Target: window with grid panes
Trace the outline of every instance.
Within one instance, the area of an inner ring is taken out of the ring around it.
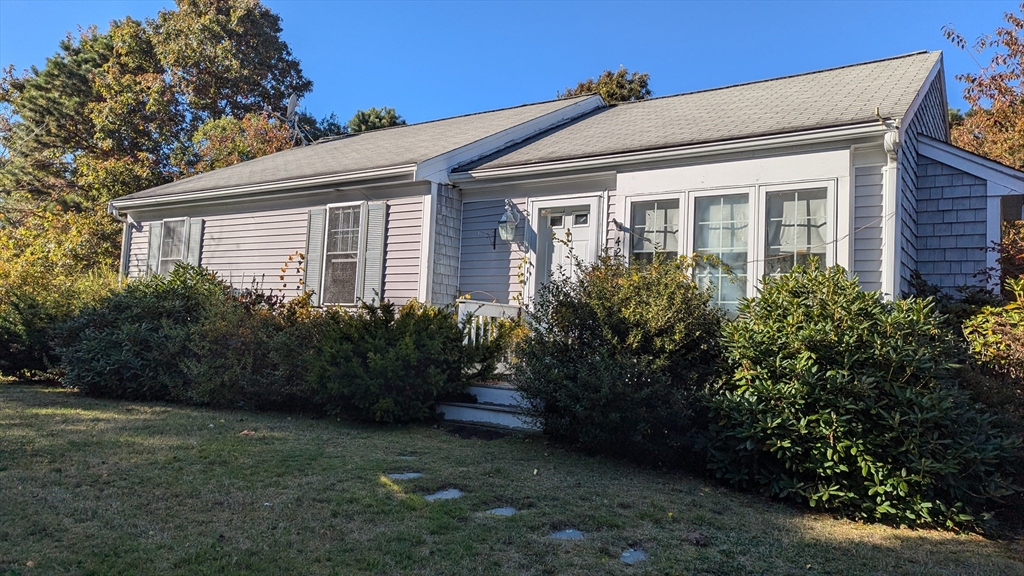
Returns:
[[[323,303],[347,305],[356,304],[362,237],[362,206],[329,207],[328,214],[323,284]]]
[[[185,228],[186,222],[183,218],[176,220],[165,220],[162,226],[161,239],[159,248],[160,254],[157,273],[166,275],[171,272],[176,264],[184,260],[185,238]]]
[[[795,266],[807,264],[811,257],[817,257],[820,266],[825,266],[828,246],[827,215],[827,188],[773,192],[769,192],[766,196],[765,274],[777,275],[786,273]]]
[[[696,271],[697,281],[703,287],[711,289],[713,303],[726,310],[735,310],[741,298],[746,295],[749,228],[749,194],[702,196],[694,198],[694,251],[699,254],[711,256],[719,262],[699,262]]]
[[[663,254],[667,258],[677,258],[679,254],[678,234],[679,230],[679,199],[665,199],[650,201],[636,202],[632,203],[632,212],[630,234],[630,261],[639,261],[652,262],[656,253]]]

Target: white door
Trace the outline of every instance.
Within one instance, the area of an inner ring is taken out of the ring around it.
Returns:
[[[538,270],[540,283],[545,283],[555,275],[569,276],[576,272],[577,261],[590,262],[594,259],[591,252],[592,236],[592,221],[591,206],[584,205],[562,207],[546,208],[540,209],[540,230],[538,230]]]

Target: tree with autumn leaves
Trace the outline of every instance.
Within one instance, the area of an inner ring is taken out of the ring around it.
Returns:
[[[1008,12],[1003,16],[1007,25],[998,27],[991,35],[982,35],[972,45],[951,26],[944,27],[943,31],[946,37],[962,50],[974,52],[981,55],[989,51],[993,52],[987,65],[979,63],[979,72],[959,74],[954,77],[965,84],[964,98],[971,107],[965,115],[955,116],[951,131],[951,140],[956,146],[1024,171],[1024,2],[1018,6],[1018,13]]]
[[[105,33],[93,26],[65,38],[44,66],[18,74],[9,66],[0,78],[0,371],[42,370],[48,366],[47,333],[53,325],[115,284],[121,224],[105,213],[108,200],[180,178],[291,147],[292,130],[271,111],[284,111],[290,94],[306,95],[313,87],[281,36],[280,18],[257,0],[178,0],[177,9],[161,11],[155,19],[141,21],[129,18],[112,22]]]

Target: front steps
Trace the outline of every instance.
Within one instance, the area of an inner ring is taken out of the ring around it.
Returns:
[[[445,420],[474,425],[494,427],[526,432],[540,432],[539,428],[521,412],[525,403],[521,395],[512,387],[503,383],[487,383],[468,387],[467,392],[476,398],[476,403],[460,402],[444,402],[438,404],[437,411]]]

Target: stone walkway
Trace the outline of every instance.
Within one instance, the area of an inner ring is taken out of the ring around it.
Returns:
[[[568,528],[548,534],[545,538],[554,540],[569,541],[581,540],[586,538],[586,534],[574,528]],[[642,550],[630,548],[621,554],[620,560],[627,565],[634,565],[649,559],[648,553]],[[431,502],[439,500],[449,500],[461,497],[464,493],[456,488],[449,488],[423,497],[426,501]],[[400,473],[389,473],[385,476],[391,480],[410,480],[424,477],[423,472],[402,472]],[[500,507],[485,511],[485,514],[502,517],[509,517],[515,515],[518,511],[512,507]],[[414,460],[415,456],[397,456],[403,460]]]

